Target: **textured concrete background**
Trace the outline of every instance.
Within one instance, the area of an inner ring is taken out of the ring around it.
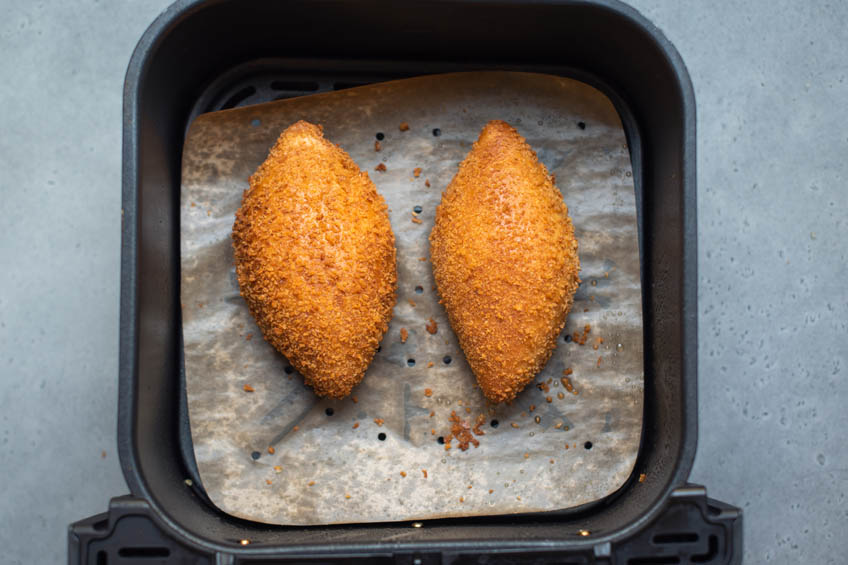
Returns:
[[[707,485],[710,495],[745,508],[745,563],[844,563],[847,552],[848,455],[843,430],[848,429],[848,262],[848,57],[848,2],[825,2],[632,0],[632,4],[660,27],[679,50],[691,73],[698,103],[700,367],[700,440],[692,481]],[[0,545],[3,563],[55,563],[64,561],[67,523],[106,509],[109,497],[126,492],[115,450],[119,259],[121,94],[125,69],[136,40],[169,1],[0,2],[0,348]]]

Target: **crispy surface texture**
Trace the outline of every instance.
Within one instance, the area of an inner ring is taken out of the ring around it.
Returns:
[[[548,361],[564,324],[580,281],[577,242],[567,208],[551,177],[532,149],[514,128],[502,121],[492,121],[486,125],[442,197],[430,237],[432,261],[437,288],[459,342],[485,396],[493,402],[510,401],[529,383]]]
[[[239,289],[267,341],[285,356],[319,395],[342,399],[361,381],[390,322],[396,298],[397,278],[395,244],[385,201],[369,178],[344,151],[324,138],[321,127],[300,120],[283,131],[264,163],[252,175],[234,224],[232,235]]]

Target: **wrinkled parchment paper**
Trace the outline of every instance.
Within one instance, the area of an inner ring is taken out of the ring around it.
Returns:
[[[213,504],[233,516],[273,524],[304,525],[386,521],[560,510],[599,500],[622,486],[632,471],[640,442],[643,394],[642,312],[634,186],[623,128],[610,100],[589,85],[559,77],[526,73],[480,72],[421,77],[203,115],[191,125],[184,148],[181,202],[181,286],[186,378],[191,434],[202,483]],[[317,398],[283,357],[264,341],[237,289],[230,235],[233,221],[250,173],[262,162],[281,131],[299,118],[323,125],[325,136],[345,149],[371,177],[388,202],[397,245],[399,292],[393,320],[354,400],[330,401]],[[435,294],[427,240],[440,197],[485,123],[500,118],[517,127],[556,178],[576,228],[583,281],[555,353],[537,379],[511,405],[487,406]],[[449,434],[451,411],[473,426],[479,414],[485,417],[479,448],[446,450],[436,439]],[[592,327],[584,345],[564,340],[566,334],[583,333],[587,323]],[[568,391],[560,380],[566,367],[577,395]],[[431,316],[439,326],[434,336],[424,328]],[[380,153],[373,147],[378,131],[385,135]],[[414,206],[421,206],[420,224],[412,222]],[[400,328],[408,330],[408,341],[401,343]],[[373,170],[384,162],[386,173]]]

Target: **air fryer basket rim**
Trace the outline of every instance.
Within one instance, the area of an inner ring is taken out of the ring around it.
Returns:
[[[223,545],[217,540],[211,541],[185,528],[167,513],[140,470],[142,466],[136,442],[137,392],[139,386],[138,361],[139,314],[138,309],[139,202],[140,150],[138,144],[142,107],[142,86],[154,62],[156,51],[168,32],[199,10],[225,3],[226,0],[179,0],[159,15],[145,32],[135,49],[129,64],[124,85],[122,200],[123,204],[121,272],[118,443],[122,470],[132,493],[147,500],[163,525],[199,546],[215,550]],[[697,432],[697,283],[695,141],[695,100],[691,82],[680,55],[658,29],[634,9],[615,0],[599,0],[592,2],[566,1],[528,2],[528,6],[535,4],[570,6],[591,5],[616,14],[644,32],[663,55],[676,80],[683,109],[681,170],[683,193],[681,197],[682,237],[687,244],[682,257],[682,291],[681,412],[682,440],[673,473],[661,493],[640,517],[620,529],[586,539],[568,540],[571,548],[588,547],[629,536],[656,518],[673,490],[685,483],[691,469],[696,449]],[[515,540],[507,546],[517,549],[536,547],[536,543]],[[363,544],[350,549],[357,551],[378,551],[384,546]],[[244,548],[244,552],[261,554],[269,548]],[[466,2],[446,0],[438,4],[470,4]],[[462,548],[464,542],[450,542],[450,548]],[[433,542],[428,542],[425,547],[434,549]],[[475,548],[474,542],[468,542],[468,549]],[[506,4],[500,0],[489,4]],[[411,549],[419,546],[409,543]]]

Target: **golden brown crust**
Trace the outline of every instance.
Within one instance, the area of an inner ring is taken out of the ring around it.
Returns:
[[[434,228],[430,236],[431,256],[436,283],[452,327],[485,396],[495,402],[510,401],[530,382],[549,359],[573,302],[573,295],[579,285],[577,243],[566,205],[543,164],[538,161],[535,153],[514,128],[502,121],[492,121],[486,125],[445,192],[437,209]]]
[[[264,163],[252,175],[233,227],[233,244],[240,291],[267,341],[285,356],[320,396],[344,398],[363,377],[391,320],[397,285],[395,245],[385,202],[370,179],[342,149],[325,140],[320,127],[301,120],[283,131]]]

